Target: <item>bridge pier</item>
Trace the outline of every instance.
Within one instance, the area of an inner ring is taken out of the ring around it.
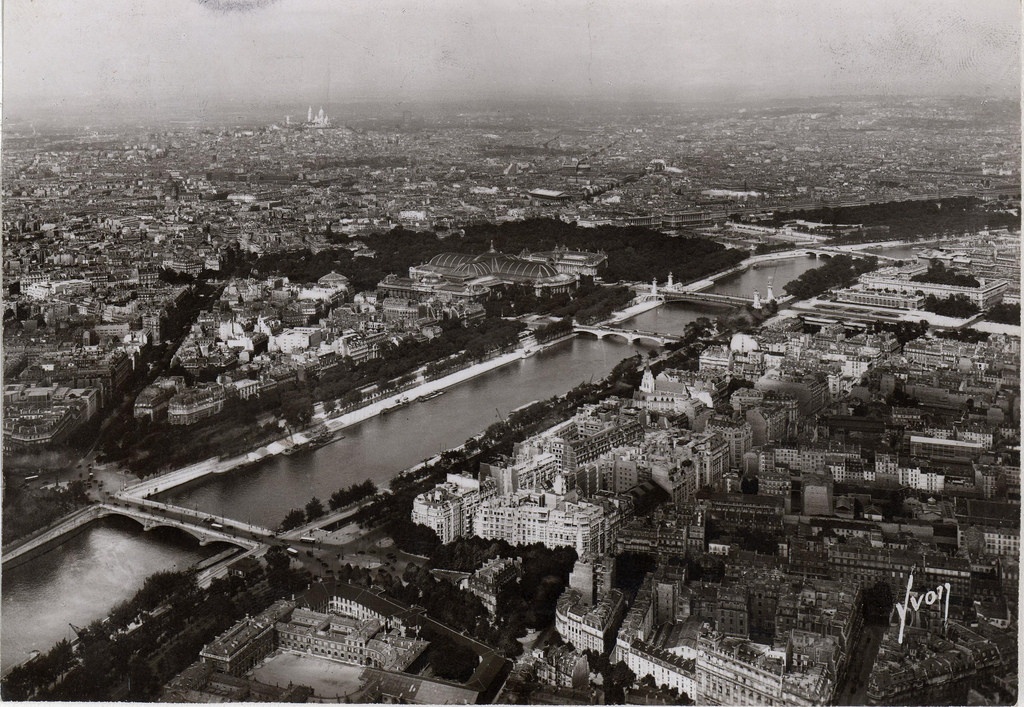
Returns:
[[[663,303],[666,301],[665,296],[661,294],[652,295],[649,293],[641,293],[633,300],[632,304],[640,304],[653,301]]]
[[[96,519],[116,515],[135,520],[146,532],[158,527],[172,528],[192,535],[202,547],[217,541],[251,549],[262,545],[256,534],[265,538],[273,536],[272,531],[246,526],[235,528],[227,520],[222,532],[213,532],[204,525],[151,514],[150,509],[116,501],[109,501],[89,506],[74,513],[68,518],[36,536],[6,549],[3,558],[4,567],[8,568],[22,564],[46,549],[63,542],[68,537],[79,532]]]
[[[574,325],[574,331],[591,334],[602,340],[606,336],[618,336],[628,343],[632,344],[639,340],[649,340],[660,346],[662,346],[679,340],[679,337],[670,336],[652,332],[620,329],[612,327],[607,328],[598,326],[578,325]]]

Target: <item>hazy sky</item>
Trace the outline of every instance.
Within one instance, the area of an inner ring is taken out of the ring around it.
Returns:
[[[1020,5],[1014,0],[408,0],[3,0],[4,107],[16,110],[59,102],[71,108],[85,101],[105,100],[127,105],[198,104],[218,99],[337,104],[367,98],[394,100],[568,96],[576,98],[673,99],[878,93],[903,95],[945,93],[1017,96],[1020,89]]]

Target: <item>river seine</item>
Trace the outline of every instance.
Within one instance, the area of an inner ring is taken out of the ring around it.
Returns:
[[[254,469],[208,478],[194,485],[160,496],[163,501],[220,516],[226,516],[272,528],[277,526],[290,508],[301,508],[314,495],[324,501],[336,490],[368,478],[381,486],[401,470],[461,443],[518,407],[562,393],[583,382],[603,377],[621,360],[639,350],[615,339],[598,340],[579,336],[538,353],[529,358],[489,372],[450,389],[443,396],[379,416],[342,430],[344,438],[316,451],[276,458]]]
[[[314,451],[275,459],[255,468],[210,478],[164,495],[162,500],[214,514],[275,528],[289,509],[303,506],[314,495],[325,501],[334,490],[368,478],[382,486],[396,473],[452,446],[456,446],[520,406],[562,394],[578,384],[603,377],[624,358],[650,347],[629,345],[616,338],[595,339],[581,336],[451,388],[444,395],[344,429],[344,439]],[[44,651],[70,633],[69,623],[81,626],[106,615],[115,604],[131,596],[152,572],[185,567],[217,551],[212,547],[201,548],[190,536],[165,529],[145,533],[132,521],[109,520],[93,526],[38,559],[3,573],[0,645],[0,667],[4,671],[24,660],[32,649]],[[750,297],[756,289],[764,297],[770,279],[777,296],[783,294],[784,284],[819,263],[814,258],[802,257],[765,265],[722,281],[709,291]],[[714,317],[725,311],[721,307],[692,304],[669,304],[633,317],[620,325],[626,328],[677,334],[700,316]]]
[[[69,622],[81,627],[106,616],[115,605],[131,597],[151,574],[164,570],[184,569],[224,548],[220,546],[199,547],[198,542],[189,536],[168,528],[158,528],[146,533],[136,521],[120,518],[108,518],[93,524],[58,547],[25,564],[2,572],[2,643],[0,647],[0,667],[4,672],[26,659],[32,650],[46,651],[62,639],[74,639]]]

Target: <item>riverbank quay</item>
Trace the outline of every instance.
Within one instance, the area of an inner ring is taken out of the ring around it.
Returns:
[[[189,484],[200,483],[209,476],[234,472],[255,466],[268,459],[326,445],[337,439],[345,428],[361,423],[396,407],[414,403],[487,373],[571,340],[578,335],[572,331],[540,344],[533,337],[520,343],[520,348],[498,354],[485,361],[481,361],[433,380],[425,380],[422,375],[426,367],[421,368],[419,381],[354,410],[327,413],[321,403],[316,406],[310,426],[302,431],[293,431],[275,440],[244,453],[224,458],[213,457],[136,482],[125,482],[116,495],[125,500],[144,500]],[[612,313],[602,324],[617,323],[658,306],[658,302],[641,302]],[[402,473],[414,473],[415,470],[406,469]]]
[[[938,238],[932,239],[925,239],[910,241],[905,240],[887,241],[880,241],[865,243],[861,243],[832,246],[837,250],[852,252],[862,251],[868,249],[884,249],[912,246],[920,246],[936,244],[943,242],[943,240]]]
[[[616,390],[614,386],[608,389],[598,384],[598,376],[591,376],[591,383],[584,383],[556,399],[543,394],[545,390],[515,401],[513,415],[510,421],[507,417],[504,424],[493,423],[482,433],[478,432],[481,426],[488,424],[484,415],[474,419],[466,429],[466,433],[455,439],[447,440],[444,447],[454,450],[459,448],[458,442],[468,438],[476,441],[465,454],[454,453],[438,455],[432,453],[438,449],[437,445],[431,445],[433,449],[393,466],[393,470],[404,469],[401,481],[396,481],[391,492],[385,491],[372,499],[367,499],[369,505],[391,510],[404,504],[407,493],[415,493],[411,486],[418,483],[431,485],[437,481],[436,474],[442,477],[446,471],[456,468],[465,468],[477,461],[483,452],[478,447],[484,446],[490,449],[497,445],[509,444],[516,436],[527,432],[525,426],[536,424],[547,427],[559,415],[572,414],[568,411],[576,405],[593,400],[607,390]],[[365,544],[368,538],[379,537],[385,530],[380,524],[385,518],[378,513],[367,514],[368,524],[376,528],[360,528],[358,522],[350,522],[343,533],[345,541]],[[294,540],[278,537],[263,539],[267,546],[290,546],[295,552],[289,551],[289,555],[306,563],[307,552],[318,548],[304,540]],[[342,547],[342,538],[321,537],[319,531],[314,531],[317,540],[321,541],[323,547],[334,551],[334,556],[327,558],[331,563],[339,552],[346,555],[346,560],[357,561],[371,554],[371,550],[360,545],[353,550],[366,549],[366,556],[358,554],[348,558],[348,551]],[[219,576],[232,571],[228,566],[231,558],[227,558],[218,568],[202,567],[200,579],[215,572]],[[543,345],[557,347],[553,353],[536,355],[545,359],[550,356],[561,357],[567,349],[565,344],[558,348],[559,341],[551,341]],[[419,414],[433,415],[445,408],[446,400],[441,400],[439,405],[431,407],[424,405],[418,409]],[[210,514],[208,519],[218,523],[225,512],[209,507],[202,515]],[[198,513],[194,504],[174,501],[175,507],[189,506],[192,515]],[[267,527],[273,527],[279,518],[270,518],[260,522]],[[626,355],[620,345],[613,349],[618,355],[616,361]],[[523,371],[529,371],[539,364],[534,361],[525,364]],[[244,512],[226,512],[228,516],[246,518]],[[246,481],[247,474],[238,474],[238,481]],[[534,350],[542,348],[537,344],[532,342],[528,345]],[[640,365],[640,357],[634,357],[635,361],[630,366]],[[575,340],[575,336],[569,335],[562,340]],[[396,472],[390,470],[389,479]],[[339,521],[345,523],[350,520],[346,518]],[[506,410],[514,405],[510,405],[501,409]],[[258,549],[250,557],[258,555]],[[423,462],[424,457],[433,457]],[[620,380],[621,374],[613,379]],[[295,457],[304,464],[301,457]],[[586,377],[576,379],[586,381]]]
[[[108,492],[100,491],[96,500],[136,504],[152,504],[165,511],[172,508],[188,516],[193,523],[205,521],[223,524],[227,522],[220,514],[201,513],[193,509],[159,503],[154,496],[191,483],[200,483],[211,475],[222,474],[252,466],[267,458],[325,444],[324,435],[336,436],[338,431],[378,414],[402,400],[432,396],[437,392],[456,385],[495,369],[573,339],[575,333],[571,333],[540,344],[532,340],[522,348],[501,354],[490,359],[390,395],[362,409],[328,418],[321,412],[306,431],[289,434],[251,452],[223,459],[211,458],[140,481],[115,484]],[[49,533],[44,551],[52,549],[85,530],[98,516],[96,511],[86,507],[80,516],[66,517],[21,542],[28,542],[44,532]],[[414,473],[421,463],[400,473]],[[4,551],[13,550],[18,546],[13,544]]]
[[[223,542],[249,549],[257,548],[265,539],[274,537],[273,531],[226,518],[212,519],[207,515],[194,510],[148,500],[115,495],[72,514],[41,532],[17,542],[4,549],[2,561],[4,570],[16,567],[54,548],[80,532],[95,521],[113,515],[134,519],[146,530],[158,527],[169,527],[184,531],[196,538],[201,546],[216,542]]]
[[[600,324],[612,325],[620,323],[640,314],[651,310],[663,305],[664,302],[653,300],[649,300],[631,305],[619,312],[613,313],[609,318]]]
[[[2,561],[4,569],[9,569],[24,563],[82,532],[88,525],[100,517],[98,505],[94,504],[77,510],[66,516],[35,532],[11,542],[2,548]]]
[[[316,429],[335,435],[346,428],[385,413],[396,406],[414,403],[423,397],[455,386],[491,371],[512,364],[526,357],[569,340],[573,337],[574,333],[538,345],[529,351],[521,348],[504,353],[433,380],[426,380],[390,394],[362,407],[341,414],[325,412],[322,403],[316,405],[309,429],[288,434],[274,441],[243,454],[226,458],[214,457],[124,486],[122,493],[135,498],[144,498],[192,483],[212,474],[222,474],[255,464],[274,456],[291,453],[311,443]]]

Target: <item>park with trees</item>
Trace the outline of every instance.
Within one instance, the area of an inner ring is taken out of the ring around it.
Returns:
[[[985,319],[993,322],[1020,326],[1021,322],[1020,303],[1001,303],[990,308],[985,315]]]
[[[797,278],[787,283],[784,288],[787,293],[798,299],[808,299],[834,288],[846,287],[854,283],[860,275],[873,270],[877,268],[877,258],[871,257],[861,258],[844,255],[836,255],[829,259],[822,265],[816,268],[806,271]]]
[[[939,260],[930,264],[926,272],[915,275],[910,278],[912,282],[917,282],[976,288],[980,286],[979,281],[970,274],[957,271],[956,269],[948,268]]]
[[[677,281],[684,282],[731,267],[749,254],[742,249],[731,249],[709,239],[688,237],[673,237],[645,227],[602,226],[586,228],[556,219],[530,219],[500,224],[482,223],[465,226],[462,234],[439,239],[435,233],[412,231],[398,227],[382,233],[373,233],[361,239],[376,254],[374,258],[358,258],[348,249],[340,245],[313,252],[306,249],[249,257],[248,265],[253,276],[282,275],[296,282],[312,282],[334,270],[348,277],[356,291],[372,290],[389,273],[405,274],[411,266],[424,263],[440,253],[451,252],[478,254],[486,252],[492,245],[498,251],[510,254],[553,250],[557,247],[594,252],[602,251],[609,257],[600,275],[607,281],[648,281],[654,276],[661,282],[672,271]]]
[[[12,480],[6,481],[3,501],[2,534],[5,543],[21,538],[88,504],[89,500],[85,482],[81,480],[74,480],[64,487],[56,486],[51,488],[33,489],[26,483]]]
[[[958,294],[943,298],[928,294],[921,305],[924,310],[943,316],[958,318],[967,318],[977,314],[982,310],[965,295]]]
[[[932,200],[902,201],[839,207],[824,207],[795,211],[776,211],[771,224],[778,226],[795,219],[833,225],[848,224],[860,224],[863,229],[829,238],[829,243],[835,245],[888,240],[910,240],[977,232],[986,228],[1020,228],[1019,218],[1005,212],[986,210],[984,201],[975,197],[960,196]]]

